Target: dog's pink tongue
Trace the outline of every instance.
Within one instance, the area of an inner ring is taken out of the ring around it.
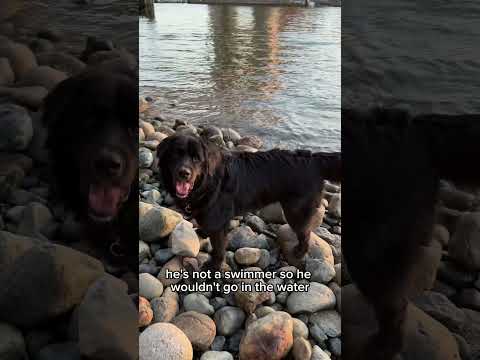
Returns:
[[[189,193],[191,186],[189,182],[176,182],[176,189],[177,195],[184,197],[186,197]]]
[[[123,194],[121,188],[117,187],[108,187],[95,185],[90,187],[89,194],[89,205],[92,210],[99,215],[104,216],[114,216],[116,213]]]

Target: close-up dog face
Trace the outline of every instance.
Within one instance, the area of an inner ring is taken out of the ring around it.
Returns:
[[[91,221],[102,223],[109,222],[116,218],[124,202],[128,199],[136,173],[136,160],[135,135],[134,131],[121,127],[114,123],[109,123],[104,126],[82,145],[77,153],[80,172],[78,187],[83,204],[83,208]]]
[[[95,223],[107,223],[113,221],[118,215],[123,203],[128,199],[132,185],[136,181],[137,167],[138,128],[136,111],[138,107],[138,101],[135,83],[123,76],[95,74],[88,74],[71,78],[58,86],[47,101],[45,120],[49,128],[48,145],[52,154],[53,166],[62,197],[81,217],[86,218]],[[68,173],[61,169],[67,162],[71,168]]]
[[[158,166],[161,172],[165,184],[170,192],[180,199],[186,199],[198,185],[202,177],[207,172],[207,150],[206,146],[201,139],[191,136],[179,135],[175,135],[164,140],[159,146],[157,150],[157,154]]]

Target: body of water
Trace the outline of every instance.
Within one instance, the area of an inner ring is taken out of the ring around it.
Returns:
[[[6,0],[9,4],[9,8],[18,8],[17,12],[12,19],[17,29],[17,36],[28,36],[40,30],[50,29],[57,31],[63,35],[63,46],[73,53],[78,54],[84,49],[86,36],[94,36],[101,39],[113,40],[116,45],[127,49],[135,55],[138,50],[138,0],[95,0],[90,3],[77,0]]]
[[[343,7],[342,30],[342,101],[345,106],[362,108],[380,104],[384,106],[404,107],[415,113],[480,113],[480,58],[477,43],[480,36],[480,2],[473,0],[464,0],[453,2],[440,0],[425,2],[387,0],[383,1],[366,0],[362,2],[345,2]]]
[[[333,7],[303,8],[287,7],[178,4],[156,4],[156,18],[152,20],[145,18],[140,18],[140,86],[142,94],[164,99],[177,105],[171,110],[172,114],[196,124],[211,124],[223,127],[231,127],[245,134],[259,135],[266,140],[268,146],[279,146],[291,148],[307,148],[317,150],[336,150],[340,149],[341,59],[340,41],[341,37],[341,9]]]

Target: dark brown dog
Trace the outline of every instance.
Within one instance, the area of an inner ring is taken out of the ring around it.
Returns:
[[[78,214],[83,223],[88,224],[89,236],[93,236],[108,247],[113,243],[120,244],[122,248],[117,251],[135,253],[138,222],[137,190],[138,114],[138,97],[137,84],[132,75],[91,70],[77,76],[72,77],[59,84],[46,99],[44,113],[44,120],[48,128],[47,146],[50,150],[53,174],[56,182],[57,196]]]
[[[441,178],[464,184],[480,185],[480,168],[476,162],[480,155],[480,116],[457,116],[429,115],[412,117],[405,112],[396,110],[374,109],[367,111],[342,110],[342,154],[344,162],[342,221],[343,226],[342,247],[350,276],[374,308],[379,326],[377,335],[372,339],[364,355],[349,352],[348,339],[344,339],[344,359],[362,359],[391,360],[401,349],[410,280],[419,246],[430,242],[439,183]]]
[[[177,202],[181,207],[189,207],[201,228],[209,235],[212,242],[213,252],[211,261],[208,265],[215,270],[219,269],[224,259],[226,246],[226,230],[230,220],[235,216],[257,209],[274,202],[281,202],[286,219],[298,237],[299,243],[295,249],[296,256],[302,258],[308,249],[308,241],[316,208],[320,206],[321,195],[324,179],[338,180],[340,176],[340,153],[311,153],[307,151],[292,152],[280,150],[252,153],[222,151],[213,144],[208,144],[199,138],[190,136],[174,135],[164,140],[158,147],[157,156],[163,181],[168,191],[176,196]]]

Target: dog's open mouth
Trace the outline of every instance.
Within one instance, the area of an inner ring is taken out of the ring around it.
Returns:
[[[103,223],[112,221],[116,216],[123,202],[125,202],[129,195],[129,188],[125,187],[109,185],[96,185],[90,185],[88,196],[88,203],[89,209],[88,214],[90,218],[96,222],[100,222]]]
[[[177,197],[182,199],[188,197],[188,196],[193,188],[193,182],[185,181],[178,181],[175,183],[176,195]]]

